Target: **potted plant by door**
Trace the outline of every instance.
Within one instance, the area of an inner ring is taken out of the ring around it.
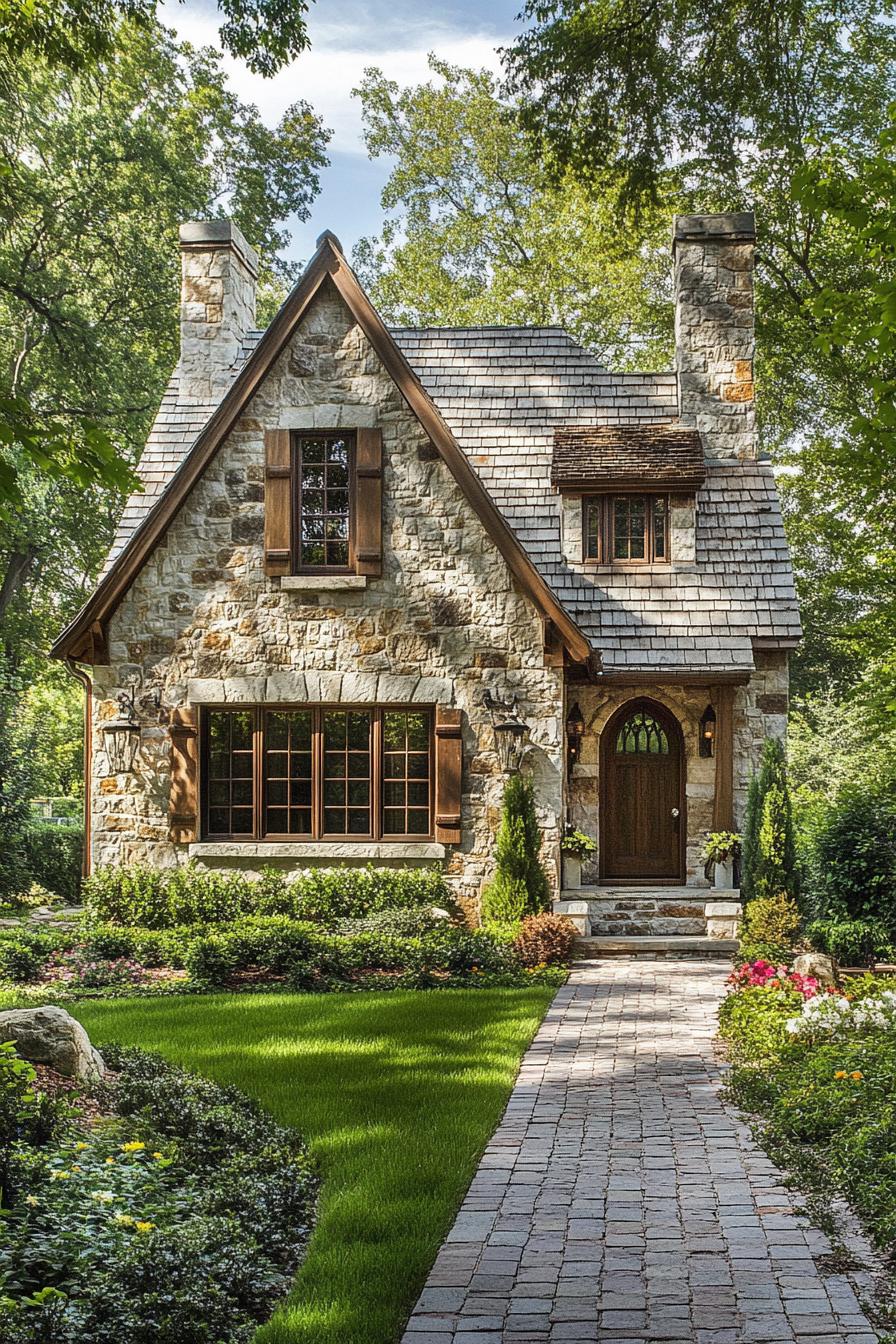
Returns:
[[[703,853],[705,864],[705,875],[712,882],[715,889],[732,890],[735,886],[735,870],[740,857],[742,840],[741,835],[733,832],[723,831],[708,834]]]
[[[582,885],[582,864],[585,858],[596,852],[597,844],[590,836],[569,824],[561,841],[563,889],[579,889]]]

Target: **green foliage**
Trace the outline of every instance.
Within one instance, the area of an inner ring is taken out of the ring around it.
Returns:
[[[35,764],[33,782],[34,796],[74,799],[83,792],[83,728],[84,690],[61,665],[53,664],[46,667],[36,681],[28,687],[19,708],[24,736],[28,740]]]
[[[706,839],[702,856],[707,864],[725,863],[740,855],[743,837],[738,833],[727,831],[709,833]]]
[[[291,880],[275,869],[267,869],[257,881],[240,873],[205,872],[190,865],[168,870],[137,866],[99,869],[83,885],[85,907],[91,920],[154,929],[169,928],[178,925],[235,921],[249,914],[280,914],[332,924],[382,911],[451,906],[450,894],[439,869],[322,868],[306,870]]]
[[[270,1312],[271,1300],[286,1290],[307,1236],[316,1190],[308,1159],[295,1132],[279,1125],[246,1096],[191,1075],[155,1056],[112,1046],[103,1051],[118,1077],[103,1099],[119,1118],[54,1144],[49,1134],[33,1135],[20,1155],[25,1175],[6,1214],[0,1257],[0,1289],[6,1293],[0,1331],[20,1327],[12,1337],[24,1344],[44,1344],[45,1306],[56,1314],[54,1344],[98,1344],[109,1337],[152,1338],[175,1344],[185,1340],[238,1344]],[[66,1294],[63,1302],[48,1298],[34,1311],[27,1300],[50,1289]]]
[[[43,929],[20,928],[0,930],[0,979],[16,982],[28,982],[39,978],[52,953],[65,942],[65,936],[57,932]]]
[[[736,1104],[763,1117],[762,1139],[771,1156],[803,1185],[813,1187],[829,1201],[833,1193],[844,1196],[865,1219],[880,1247],[890,1250],[896,1241],[896,1115],[891,1101],[896,1083],[896,1041],[891,1027],[865,1028],[853,1035],[838,1033],[838,1039],[790,1037],[782,1027],[788,1016],[798,1015],[800,998],[762,989],[748,989],[728,996],[721,1010],[721,1030],[734,1066],[728,1081]],[[891,981],[869,981],[855,986],[856,994],[863,997],[890,988]]]
[[[867,788],[852,787],[827,809],[814,831],[808,877],[814,911],[823,919],[859,919],[880,920],[892,935],[896,935],[896,795],[879,795]]]
[[[495,875],[482,892],[482,915],[484,920],[512,921],[546,910],[551,899],[548,880],[540,858],[541,834],[535,810],[533,783],[527,776],[513,775],[505,783],[501,821],[497,833]]]
[[[896,957],[896,948],[892,932],[882,921],[875,919],[829,919],[812,921],[806,928],[806,935],[812,946],[832,956],[843,966],[873,965],[878,960],[893,961]]]
[[[800,914],[795,902],[783,892],[773,896],[755,897],[745,905],[741,935],[741,955],[744,960],[753,960],[762,957],[774,962],[789,961],[800,926]]]
[[[568,827],[561,841],[561,850],[582,859],[586,858],[597,851],[597,842],[590,836],[575,827]]]
[[[785,751],[781,742],[771,738],[766,740],[759,773],[750,783],[743,835],[742,890],[745,900],[784,894],[795,896],[797,888],[796,859]]]
[[[590,191],[573,171],[551,182],[521,123],[521,106],[504,98],[491,71],[456,68],[430,55],[431,80],[403,90],[376,69],[368,69],[359,90],[369,155],[389,161],[390,173],[381,201],[388,214],[379,238],[362,239],[355,251],[355,264],[382,314],[395,323],[464,325],[482,323],[563,325],[605,364],[649,368],[667,363],[671,355],[672,323],[668,249],[669,207],[645,209],[635,245],[617,221],[618,192],[609,178]]]
[[[149,27],[157,12],[158,0],[70,0],[65,6],[46,0],[24,5],[14,0],[0,0],[0,52],[16,61],[27,55],[38,55],[51,66],[77,71],[91,68],[114,52],[122,18],[141,28]],[[218,0],[224,21],[218,34],[225,51],[244,60],[250,70],[267,77],[274,74],[308,46],[305,0],[283,5],[273,0]]]
[[[27,870],[31,878],[67,903],[76,904],[80,897],[84,836],[81,827],[36,823],[32,821],[24,833],[24,853]]]
[[[12,662],[32,666],[35,655],[81,603],[107,549],[130,477],[122,465],[135,463],[175,358],[179,285],[177,226],[186,219],[231,212],[260,256],[264,284],[289,282],[294,269],[276,256],[289,239],[281,224],[293,213],[305,219],[317,188],[326,135],[306,103],[296,102],[273,129],[230,91],[217,55],[180,44],[150,17],[144,23],[114,22],[102,63],[77,72],[49,64],[31,49],[13,62],[0,58],[0,378],[0,399],[9,413],[0,416],[0,502],[17,494],[16,510],[0,514],[0,633]]]

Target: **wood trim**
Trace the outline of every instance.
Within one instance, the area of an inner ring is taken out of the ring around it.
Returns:
[[[269,429],[264,432],[265,456],[264,518],[264,570],[268,576],[283,576],[290,572],[291,565],[293,493],[293,474],[291,436],[289,429]]]
[[[437,706],[435,714],[434,792],[435,798],[435,839],[447,844],[460,844],[462,836],[462,710]]]
[[[670,670],[658,666],[654,671],[635,672],[624,670],[617,671],[607,670],[601,671],[595,678],[598,683],[612,683],[614,687],[631,687],[648,686],[661,687],[666,684],[671,684],[710,688],[723,684],[734,686],[749,684],[751,673],[743,671],[701,673]]]
[[[715,786],[713,816],[713,830],[718,831],[730,831],[734,829],[734,761],[733,728],[734,688],[729,685],[714,688],[712,700],[716,713],[715,766]]]
[[[354,568],[358,575],[377,577],[382,575],[383,553],[382,532],[383,458],[381,429],[359,427],[356,431],[356,452],[354,468],[355,490]]]
[[[585,662],[593,652],[587,637],[558,600],[485,489],[441,415],[389,333],[339,250],[326,234],[303,275],[259,341],[159,499],[135,531],[87,603],[54,644],[50,656],[64,657],[72,651],[93,621],[106,618],[115,609],[165,533],[193,486],[200,480],[208,464],[277,359],[325,279],[330,278],[441,457],[520,586],[540,613],[553,619],[567,651],[575,661]]]
[[[199,821],[198,715],[195,706],[183,706],[172,711],[169,733],[171,742],[170,756],[171,768],[169,806],[169,837],[176,843],[188,843],[198,839]]]

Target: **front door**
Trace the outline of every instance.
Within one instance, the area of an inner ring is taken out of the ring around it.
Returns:
[[[683,881],[683,838],[685,834],[682,737],[677,721],[665,709],[650,700],[637,700],[622,707],[607,723],[601,741],[600,867],[602,879]]]

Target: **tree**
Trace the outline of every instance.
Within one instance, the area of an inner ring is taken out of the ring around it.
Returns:
[[[16,61],[24,56],[37,56],[52,66],[79,71],[107,57],[115,47],[122,20],[126,20],[136,27],[152,28],[156,16],[159,0],[65,0],[0,0],[0,50]],[[245,60],[252,71],[269,77],[309,46],[305,16],[309,5],[302,0],[219,0],[218,7],[225,18],[218,35],[225,50]]]
[[[482,919],[502,922],[512,922],[547,909],[550,903],[550,886],[540,858],[541,834],[535,810],[532,779],[514,774],[508,779],[504,789],[501,820],[496,840],[496,865],[494,877],[482,893]]]
[[[666,209],[644,211],[634,238],[618,227],[618,195],[608,180],[599,191],[584,187],[571,172],[554,182],[545,175],[522,128],[518,104],[502,99],[492,73],[455,67],[430,56],[431,81],[403,90],[378,70],[369,68],[358,91],[370,157],[388,156],[393,165],[381,202],[390,213],[379,238],[361,240],[354,259],[378,307],[391,322],[424,324],[562,324],[604,362],[626,367],[654,367],[671,357],[672,317],[668,254],[670,219]]]
[[[324,157],[326,134],[306,103],[295,103],[272,131],[228,90],[216,54],[179,45],[155,23],[119,25],[114,46],[99,64],[73,76],[31,55],[0,66],[0,397],[17,402],[25,429],[0,436],[2,471],[13,478],[15,506],[0,511],[0,635],[6,658],[18,664],[40,649],[83,599],[107,546],[131,474],[89,473],[73,452],[66,472],[48,469],[43,428],[57,422],[76,444],[84,425],[99,426],[123,464],[134,463],[176,355],[178,272],[177,225],[185,218],[231,213],[261,255],[263,282],[278,288],[294,274],[276,255],[289,238],[281,222],[292,213],[307,217]],[[22,436],[32,434],[33,453]]]
[[[765,743],[759,774],[751,779],[743,835],[742,890],[745,901],[785,895],[795,898],[797,886],[795,849],[785,750],[780,740],[768,738]]]

